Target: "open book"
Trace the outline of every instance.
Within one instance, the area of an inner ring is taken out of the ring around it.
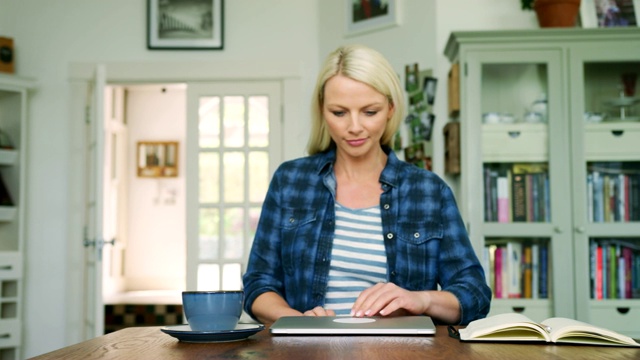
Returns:
[[[549,318],[538,324],[522,314],[512,313],[507,313],[473,321],[465,328],[459,330],[460,340],[465,341],[542,341],[554,343],[564,343],[598,345],[640,347],[638,343],[631,338],[616,332],[567,318]]]

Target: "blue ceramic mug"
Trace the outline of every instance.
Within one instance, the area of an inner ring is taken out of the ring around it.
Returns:
[[[241,315],[243,306],[244,292],[240,291],[188,291],[182,292],[183,309],[188,323],[193,331],[222,331],[235,329]]]

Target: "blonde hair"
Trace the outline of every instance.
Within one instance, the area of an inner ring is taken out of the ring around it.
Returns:
[[[339,47],[328,55],[318,76],[311,103],[311,116],[312,120],[310,136],[307,147],[308,154],[312,155],[327,150],[333,143],[323,118],[324,88],[327,81],[338,74],[368,85],[387,97],[390,105],[394,107],[394,113],[387,123],[385,130],[380,141],[382,145],[391,146],[393,138],[404,116],[405,108],[404,94],[397,74],[387,60],[377,51],[362,45],[350,45]]]

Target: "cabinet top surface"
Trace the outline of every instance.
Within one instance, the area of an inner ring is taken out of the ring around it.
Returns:
[[[22,89],[30,89],[35,88],[36,84],[35,80],[32,79],[10,74],[6,74],[0,73],[0,91],[14,91]]]
[[[570,42],[583,42],[609,40],[618,40],[622,41],[631,40],[635,40],[640,41],[640,28],[634,27],[615,27],[611,28],[545,28],[526,30],[500,30],[478,31],[455,31],[451,33],[447,42],[444,53],[451,61],[457,56],[460,45],[465,44],[508,43],[516,43],[520,44],[525,42],[551,44],[559,44],[564,45]]]

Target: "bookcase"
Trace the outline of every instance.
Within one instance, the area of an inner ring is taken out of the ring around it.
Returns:
[[[24,187],[26,171],[26,138],[27,103],[29,92],[35,85],[32,80],[12,75],[0,74],[0,147],[0,176],[2,183],[0,187],[0,359],[21,359],[23,296],[23,264],[25,225],[25,194]]]
[[[640,70],[640,29],[635,28],[571,29],[452,32],[444,51],[452,65],[459,68],[459,109],[449,114],[451,122],[460,122],[461,167],[457,198],[475,250],[483,262],[494,295],[490,314],[519,311],[537,321],[554,316],[569,317],[606,327],[636,338],[640,336],[640,229],[640,91],[631,85]]]

